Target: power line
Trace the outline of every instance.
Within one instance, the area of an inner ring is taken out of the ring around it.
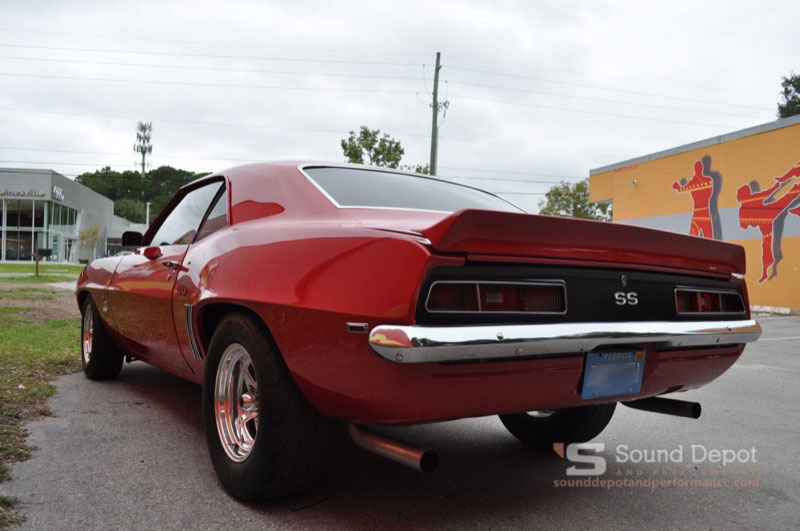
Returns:
[[[93,61],[66,59],[36,58],[12,56],[0,56],[1,59],[59,63],[136,67],[224,72],[258,73],[274,75],[286,75],[347,78],[366,79],[381,79],[407,81],[420,81],[417,77],[358,74],[349,74],[318,72],[306,72],[254,69],[232,69],[212,67],[173,65],[165,65],[149,63],[132,63],[109,61]],[[459,85],[544,95],[589,101],[671,110],[738,117],[763,119],[763,117],[699,109],[691,109],[654,104],[631,102],[532,90],[503,86],[482,84],[448,80],[449,83]],[[125,82],[135,82],[130,80],[91,79],[91,80]],[[252,88],[263,88],[261,87],[249,87],[241,85],[235,87]],[[157,83],[170,83],[162,80]],[[86,78],[67,78],[71,79],[90,79]],[[152,83],[147,81],[141,81],[145,83]]]
[[[146,67],[189,70],[217,71],[222,72],[262,73],[269,74],[315,76],[354,78],[365,78],[420,81],[417,77],[372,75],[364,74],[349,74],[314,72],[304,72],[256,69],[232,69],[212,67],[174,65],[165,65],[149,63],[134,63],[107,61],[91,61],[67,59],[37,58],[10,56],[0,56],[0,59],[23,60],[31,61],[97,65]]]
[[[0,73],[0,76],[69,80],[111,82],[118,83],[147,84],[182,86],[225,88],[241,88],[256,89],[289,90],[321,92],[373,93],[396,94],[415,94],[415,91],[409,91],[374,89],[355,89],[345,88],[311,87],[286,86],[252,85],[210,83],[165,81],[130,79],[96,78],[67,76],[42,75],[36,74]]]
[[[190,120],[180,120],[152,117],[148,117],[148,119],[158,122],[219,127],[230,127],[257,128],[306,132],[338,134],[347,134],[346,130],[335,130],[300,128],[282,127],[259,124],[251,124],[224,122],[214,122]],[[618,155],[601,154],[528,145],[519,145],[493,142],[482,140],[473,140],[461,138],[440,136],[440,140],[444,139],[453,142],[459,142],[517,149],[551,152],[615,159],[622,158]],[[83,113],[0,107],[0,111],[35,113],[43,114],[73,116],[125,120],[136,121],[142,117]],[[391,133],[398,136],[428,138],[429,134],[399,133]]]
[[[52,161],[30,161],[8,160],[0,160],[0,163],[5,164],[27,164],[60,165],[85,166],[97,166],[99,163],[78,163],[74,162]],[[110,166],[107,164],[101,164],[101,166]]]
[[[531,196],[542,196],[547,194],[545,193],[534,192],[528,193],[524,193],[502,192],[489,192],[491,193],[499,196],[504,195]]]
[[[262,124],[248,124],[224,122],[214,122],[191,120],[179,120],[160,118],[153,118],[153,120],[161,122],[211,126],[258,128],[281,130],[289,130],[301,132],[312,132],[341,134],[348,132],[344,130],[335,130],[299,128],[271,126]],[[42,110],[0,107],[0,111],[19,112],[35,113],[98,118],[125,120],[136,120],[139,118],[132,116],[110,115],[100,114]],[[410,134],[404,136],[417,136],[428,137],[428,135],[414,135]]]
[[[700,103],[764,110],[759,107],[705,100],[672,96],[661,94],[603,87],[600,87],[596,85],[559,81],[530,76],[526,76],[514,74],[455,66],[446,66],[451,69],[512,78],[530,80],[555,84],[615,92],[629,94],[640,95]]]
[[[302,87],[255,85],[223,84],[211,83],[157,81],[153,80],[97,78],[10,73],[0,73],[0,76],[87,81],[92,81],[139,84],[149,84],[179,86],[199,86],[221,88],[236,88],[307,91],[318,92],[374,93],[395,94],[417,94],[413,91],[409,91],[374,89],[361,89],[314,87]],[[621,118],[682,124],[726,128],[737,128],[733,126],[682,121],[608,113],[533,104],[454,94],[456,98],[538,108]]]
[[[347,53],[377,55],[401,55],[428,56],[429,52],[412,52],[322,48],[279,45],[269,45],[211,41],[182,40],[111,35],[88,34],[0,27],[0,31],[77,37],[165,43],[213,46],[227,46],[243,48],[278,49],[332,53]],[[589,76],[637,81],[653,84],[659,84],[716,90],[764,94],[773,94],[772,92],[728,87],[718,87],[705,85],[657,80],[628,76],[571,70],[567,69],[483,59],[448,54],[449,58],[461,60],[530,69],[535,69]]]
[[[236,88],[307,91],[318,92],[374,93],[397,94],[414,94],[417,92],[395,90],[334,88],[322,87],[302,87],[255,85],[223,84],[211,83],[163,81],[131,79],[94,78],[67,76],[9,73],[0,73],[0,76],[69,80],[143,84],[169,85],[176,86],[199,86],[221,88]],[[644,117],[600,112],[524,103],[454,94],[458,98],[480,101],[555,110],[621,118],[682,124],[726,128],[736,128],[736,126],[722,125]]]
[[[459,171],[466,171],[481,172],[505,174],[512,174],[526,176],[551,177],[565,179],[574,178],[568,176],[527,172],[510,171],[506,170],[486,169],[467,168],[447,166],[440,166],[441,168]]]
[[[687,125],[692,125],[732,129],[736,129],[737,126],[704,123],[675,120],[619,114],[615,113],[608,113],[597,111],[592,111],[534,104],[486,98],[475,97],[457,94],[452,94],[453,97],[471,100],[488,102],[519,106],[536,108],[595,115],[646,121],[654,121]]]
[[[763,119],[765,118],[759,116],[745,115],[698,109],[691,109],[644,103],[629,102],[599,98],[562,94],[501,86],[472,83],[456,81],[448,81],[451,83],[457,85],[469,86],[519,92],[583,100],[643,107],[647,107],[690,112],[721,115],[737,117]]]
[[[271,61],[313,63],[350,64],[376,65],[383,66],[410,66],[417,67],[420,63],[373,61],[363,61],[332,59],[315,59],[272,57],[244,56],[230,55],[205,54],[170,52],[161,52],[132,50],[61,47],[26,45],[0,43],[0,47],[9,48],[17,48],[79,52],[110,53],[144,55],[224,59],[238,59]]]
[[[772,92],[749,89],[745,89],[726,87],[719,87],[704,85],[665,81],[610,74],[605,74],[580,71],[534,65],[529,65],[474,58],[448,54],[448,58],[477,62],[488,63],[521,68],[536,69],[589,76],[628,80],[643,82],[654,84],[659,84],[716,90],[742,92],[760,94],[773,94]]]
[[[88,151],[66,150],[39,148],[12,147],[8,146],[0,146],[0,149],[9,150],[32,151],[77,154],[108,155],[106,156],[124,156],[129,157],[131,153],[123,153]],[[182,156],[174,155],[154,155],[155,158],[180,159],[192,159],[203,160],[241,162],[255,162],[255,159],[247,159],[216,157],[199,157],[191,155]]]
[[[621,157],[617,155],[602,154],[551,148],[545,148],[536,146],[499,143],[482,140],[472,140],[460,138],[439,136],[439,138],[453,141],[477,144],[483,144],[493,146],[513,148],[528,150],[547,151],[562,153],[575,154],[596,157],[619,159]]]
[[[509,179],[492,177],[481,177],[457,175],[448,175],[443,178],[485,181],[538,184],[557,184],[566,179],[583,179],[579,177],[572,177],[549,175],[542,176],[559,178],[554,180]],[[98,151],[66,150],[12,146],[0,146],[0,150],[25,151],[71,154],[113,156],[119,156],[130,157],[129,153],[106,152]],[[220,161],[250,163],[260,162],[260,159],[253,158],[205,157],[190,155],[157,155],[153,155],[154,159],[194,160]],[[456,168],[449,167],[449,169],[465,171],[484,171],[505,174],[505,173],[535,176],[540,174],[534,174],[518,172],[510,172],[474,169]],[[92,165],[84,164],[64,163],[74,165]],[[51,164],[51,162],[45,162],[41,164]],[[21,163],[35,163],[33,162],[17,162]],[[52,164],[62,164],[53,162]]]
[[[16,32],[80,37],[153,42],[180,44],[195,44],[213,46],[228,46],[252,48],[273,49],[279,49],[341,53],[349,53],[387,55],[409,55],[428,56],[428,53],[418,52],[383,51],[344,49],[301,47],[297,46],[264,45],[207,41],[176,40],[123,36],[116,36],[59,32],[0,27],[0,31]]]
[[[455,176],[447,176],[447,178],[456,179],[466,179],[484,181],[494,181],[505,182],[520,183],[543,184],[558,184],[562,181],[552,180],[532,180],[514,179],[510,179],[487,177],[477,177]]]
[[[0,31],[91,38],[181,44],[186,44],[212,46],[227,46],[245,48],[278,49],[332,53],[346,53],[380,55],[403,55],[428,56],[429,52],[413,52],[320,48],[296,46],[251,44],[213,41],[162,39],[113,35],[86,34],[69,32],[61,32],[0,27]],[[716,90],[764,94],[773,94],[772,92],[728,87],[720,87],[697,84],[665,81],[619,75],[580,71],[536,65],[530,65],[447,54],[450,58],[459,60],[492,64],[530,69],[535,69],[588,76],[601,77],[636,81],[654,84],[659,84]]]

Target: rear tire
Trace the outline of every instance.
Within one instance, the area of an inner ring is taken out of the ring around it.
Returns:
[[[549,448],[556,442],[568,443],[589,441],[601,433],[611,420],[616,407],[616,402],[605,404],[590,405],[551,411],[548,415],[543,412],[535,412],[505,415],[499,415],[501,421],[511,434],[524,443],[534,448]]]
[[[81,359],[84,372],[87,377],[94,380],[113,379],[119,375],[124,361],[124,356],[111,339],[102,321],[96,306],[91,297],[87,296],[83,305],[81,324]]]
[[[235,313],[225,317],[216,329],[210,342],[204,375],[203,392],[203,411],[206,437],[211,461],[222,485],[230,495],[248,501],[271,500],[299,493],[309,489],[318,481],[328,461],[333,436],[332,421],[317,412],[297,387],[275,344],[262,323],[244,313]]]

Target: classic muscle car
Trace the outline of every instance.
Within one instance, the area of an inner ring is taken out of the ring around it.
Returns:
[[[371,167],[337,164],[286,162],[240,166],[205,177],[182,187],[144,234],[126,232],[122,244],[136,249],[132,254],[99,259],[87,266],[78,279],[77,300],[82,312],[82,364],[89,379],[117,377],[125,360],[140,360],[202,385],[205,430],[211,461],[226,491],[247,500],[269,499],[301,491],[313,484],[327,460],[335,421],[342,421],[355,442],[370,450],[425,471],[436,467],[435,453],[383,435],[369,425],[406,425],[497,414],[514,437],[531,446],[590,440],[606,427],[618,402],[651,411],[697,418],[700,405],[659,396],[706,385],[728,369],[762,330],[749,313],[743,248],[730,243],[611,223],[530,215],[491,193],[427,176]]]

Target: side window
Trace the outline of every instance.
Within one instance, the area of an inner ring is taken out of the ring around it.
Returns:
[[[151,240],[150,244],[155,246],[189,244],[193,241],[196,233],[212,201],[222,186],[221,182],[214,182],[188,192],[183,198],[167,216]]]
[[[198,241],[221,229],[228,225],[227,211],[228,201],[228,196],[226,188],[217,198],[215,202],[198,232],[197,237],[194,241]]]

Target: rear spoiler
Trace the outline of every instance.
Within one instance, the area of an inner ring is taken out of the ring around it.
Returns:
[[[494,255],[554,259],[584,260],[661,266],[707,272],[744,274],[746,269],[744,248],[739,245],[720,241],[616,223],[557,217],[478,210],[462,210],[421,231],[436,251],[451,253],[465,253],[469,255]]]

